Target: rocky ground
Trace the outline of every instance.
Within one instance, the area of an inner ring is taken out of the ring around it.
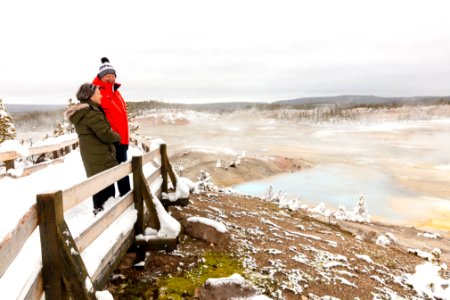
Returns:
[[[230,237],[216,244],[193,238],[185,233],[181,235],[178,249],[169,253],[162,251],[150,253],[150,264],[143,270],[126,268],[126,264],[116,271],[115,279],[111,280],[108,287],[116,299],[192,299],[196,285],[187,285],[183,287],[168,285],[164,278],[192,279],[200,287],[203,283],[199,277],[192,276],[193,271],[203,264],[205,255],[212,253],[216,255],[229,255],[240,262],[244,268],[226,269],[222,276],[229,276],[237,272],[254,284],[261,293],[273,299],[356,299],[399,299],[395,296],[411,299],[417,295],[413,289],[407,285],[408,274],[413,274],[417,265],[422,264],[426,260],[412,253],[402,243],[394,242],[388,245],[379,245],[375,242],[380,232],[359,228],[349,231],[347,226],[334,225],[312,217],[306,211],[291,211],[280,209],[276,204],[249,197],[237,196],[215,192],[210,192],[191,196],[189,206],[182,208],[171,208],[172,215],[184,225],[188,217],[195,216],[208,218],[226,225]],[[447,236],[433,241],[438,245],[450,244]],[[417,237],[417,229],[414,238],[425,243],[431,239],[424,237]],[[209,267],[221,269],[221,262]],[[371,225],[371,227],[380,229],[379,225]],[[383,233],[390,229],[385,227]],[[449,277],[449,271],[444,276]]]
[[[235,273],[242,274],[260,293],[271,299],[427,299],[426,295],[420,295],[410,286],[417,266],[433,261],[434,266],[441,266],[440,275],[445,281],[439,287],[428,278],[421,278],[424,290],[445,289],[446,299],[450,299],[448,283],[450,274],[445,265],[450,263],[450,234],[446,215],[436,218],[443,211],[448,213],[442,202],[427,202],[420,198],[418,203],[408,200],[397,209],[427,213],[431,210],[435,217],[432,222],[415,223],[424,227],[402,226],[376,222],[368,224],[334,220],[304,209],[292,211],[280,208],[279,204],[255,198],[214,191],[191,195],[189,205],[183,208],[170,208],[172,215],[181,222],[183,230],[177,250],[169,253],[162,251],[150,252],[149,265],[142,269],[132,268],[133,254],[127,255],[107,286],[116,299],[197,299],[217,300],[226,298],[204,296],[204,283],[208,278],[227,277]],[[323,163],[374,164],[393,176],[394,182],[430,196],[448,199],[450,189],[445,184],[448,174],[440,158],[448,147],[441,127],[448,128],[447,122],[441,123],[436,127],[408,127],[408,121],[417,118],[428,120],[438,116],[449,118],[449,107],[409,107],[383,111],[361,110],[361,119],[334,124],[297,123],[292,120],[256,115],[252,112],[227,115],[203,115],[179,118],[171,115],[168,122],[161,116],[139,119],[141,134],[150,137],[162,137],[167,143],[171,162],[177,173],[194,181],[199,180],[201,170],[207,171],[219,188],[287,172],[300,171]],[[187,219],[192,216],[209,218],[227,226],[226,236],[217,243],[199,237],[187,228]],[[439,235],[428,234],[425,230],[430,224]],[[236,163],[244,150],[248,153],[240,165]],[[437,247],[441,252],[434,256],[430,253]],[[389,125],[385,131],[383,125]]]
[[[195,182],[202,170],[208,172],[214,180],[215,184],[219,186],[226,187],[245,182],[264,178],[286,172],[295,172],[312,166],[313,162],[307,160],[301,157],[290,157],[274,155],[266,156],[262,158],[246,157],[241,159],[243,163],[236,165],[236,161],[239,157],[235,155],[204,153],[196,151],[184,151],[173,154],[169,159],[173,163],[174,169],[184,177],[186,177]],[[180,173],[178,163],[181,163],[183,169]],[[221,167],[216,167],[218,159],[220,162]]]
[[[194,216],[207,218],[225,224],[227,228],[226,237],[215,243],[194,237],[188,232],[182,232],[177,250],[171,252],[159,251],[150,253],[149,264],[143,269],[130,268],[133,255],[128,255],[106,287],[113,294],[115,299],[193,299],[206,279],[213,277],[227,277],[237,272],[253,284],[259,293],[273,299],[413,299],[419,295],[408,283],[410,276],[415,273],[415,267],[427,261],[426,257],[435,248],[441,248],[441,256],[435,264],[450,263],[450,237],[447,233],[435,239],[417,235],[424,232],[412,227],[397,226],[378,223],[366,224],[330,220],[320,215],[316,216],[305,210],[291,211],[279,208],[278,204],[250,197],[218,192],[206,192],[196,195],[191,193],[189,205],[183,208],[170,207],[171,214],[186,228],[187,218]],[[245,167],[215,168],[217,156],[191,152],[187,152],[171,158],[172,163],[183,158],[185,176],[195,180],[194,176],[200,169],[209,171],[221,186],[272,175],[277,173],[309,167],[310,163],[301,159],[274,157],[266,160],[246,159]],[[388,242],[378,243],[380,236],[388,237]],[[446,269],[441,276],[448,279],[450,275]],[[227,157],[223,161],[232,161],[234,157]]]

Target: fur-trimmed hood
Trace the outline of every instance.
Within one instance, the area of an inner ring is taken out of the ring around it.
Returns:
[[[71,105],[64,113],[64,117],[69,120],[70,120],[71,117],[78,111],[89,107],[89,104],[85,103],[76,103],[78,104]]]

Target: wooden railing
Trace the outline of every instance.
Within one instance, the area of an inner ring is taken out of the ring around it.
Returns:
[[[141,156],[133,157],[132,160],[93,176],[82,182],[65,190],[53,191],[37,195],[37,204],[33,205],[18,223],[17,227],[8,234],[0,244],[0,279],[4,274],[38,225],[41,239],[42,268],[32,273],[17,299],[40,299],[45,292],[46,299],[95,299],[95,291],[103,287],[112,271],[116,268],[125,253],[135,241],[135,236],[144,232],[146,224],[158,230],[160,225],[151,194],[159,196],[161,192],[168,190],[168,177],[176,187],[176,176],[173,171],[167,156],[166,145],[162,144],[157,148],[152,150],[148,141],[142,140],[141,147],[149,151]],[[89,197],[120,179],[131,174],[133,178],[133,189],[116,202],[113,206],[103,213],[98,215],[97,220],[77,236],[73,238],[64,218],[64,213],[82,202]],[[120,237],[102,260],[96,271],[89,275],[79,254],[95,241],[103,232],[129,208],[134,205],[137,212],[137,220],[134,227]],[[171,250],[176,247],[177,239],[153,240],[146,245],[140,244],[142,250],[153,249],[162,249]],[[143,166],[151,162],[154,167],[154,171],[144,177]],[[92,289],[88,288],[92,283]]]
[[[54,163],[57,159],[64,155],[69,153],[72,149],[76,149],[78,146],[78,138],[73,138],[73,139],[62,142],[58,144],[46,145],[42,145],[28,148],[29,153],[27,157],[45,154],[51,154],[53,160],[49,163]],[[4,163],[7,171],[15,168],[15,160],[19,158],[25,158],[19,153],[15,151],[7,151],[5,152],[0,152],[0,162]],[[33,172],[38,170],[47,165],[47,163],[41,163],[33,166],[29,167],[24,170],[24,175],[28,175]]]

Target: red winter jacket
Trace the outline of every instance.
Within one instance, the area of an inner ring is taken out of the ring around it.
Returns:
[[[120,143],[127,145],[129,144],[129,133],[128,120],[126,106],[125,102],[122,97],[118,89],[121,85],[117,83],[113,84],[101,81],[97,76],[93,81],[93,84],[99,87],[102,95],[101,105],[110,124],[113,131],[117,132],[121,137]]]

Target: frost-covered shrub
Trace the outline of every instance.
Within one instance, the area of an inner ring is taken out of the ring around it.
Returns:
[[[12,117],[7,112],[2,99],[0,99],[0,143],[4,142],[6,140],[14,140],[16,137],[16,130],[14,126]]]

